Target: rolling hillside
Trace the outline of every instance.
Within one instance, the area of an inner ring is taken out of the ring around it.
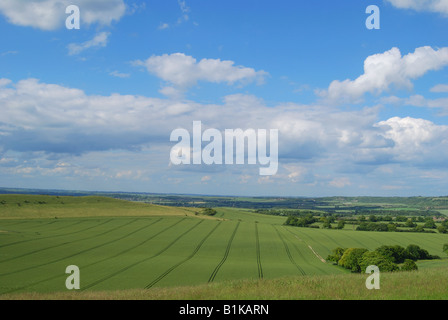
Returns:
[[[347,271],[324,260],[334,247],[360,247],[372,250],[381,245],[400,245],[417,244],[431,253],[443,257],[442,246],[448,242],[448,234],[363,232],[348,229],[340,230],[305,228],[284,226],[285,217],[258,214],[248,210],[224,208],[218,208],[215,216],[211,217],[196,213],[198,209],[157,206],[99,197],[72,197],[8,195],[0,197],[0,294],[29,294],[33,292],[44,294],[68,291],[65,287],[65,268],[69,265],[78,265],[81,273],[81,294],[112,292],[119,290],[148,290],[152,292],[183,286],[191,288],[199,285],[201,289],[220,288],[226,293],[238,281],[247,285],[257,285],[278,286],[277,279],[293,284],[344,278],[365,280],[365,276],[351,274]],[[448,259],[419,262],[420,274],[448,268]],[[222,288],[219,283],[232,283],[229,288]],[[349,280],[346,289],[350,291],[351,284]],[[278,291],[279,297],[283,297],[285,293]]]

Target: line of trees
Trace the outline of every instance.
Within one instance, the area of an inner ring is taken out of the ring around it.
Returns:
[[[313,223],[317,222],[317,219],[313,216],[314,215],[310,213],[301,217],[293,216],[288,216],[287,221],[286,219],[285,225],[295,226],[300,227],[312,227],[319,228],[319,226],[312,226]]]
[[[419,260],[434,259],[438,259],[441,257],[430,255],[428,251],[419,247],[418,245],[410,244],[405,248],[398,245],[384,245],[379,247],[373,251],[370,251],[364,248],[346,248],[336,247],[326,259],[338,265],[350,270],[353,272],[362,272],[370,265],[375,265],[379,268],[381,272],[405,271],[418,270],[418,268],[415,261]]]
[[[396,223],[390,223],[374,222],[369,220],[369,222],[361,222],[355,230],[366,231],[382,231],[405,232],[414,232],[435,233],[435,228],[440,233],[448,233],[448,220],[441,221],[443,222],[438,227],[432,219],[427,219],[423,221],[425,223],[422,225],[418,225],[414,223],[412,219],[407,219],[404,224]],[[398,227],[406,227],[411,229],[398,229]]]
[[[375,216],[370,216],[368,220],[364,219],[358,220],[339,218],[332,215],[326,215],[322,216],[312,212],[302,213],[299,215],[288,215],[285,225],[300,227],[320,228],[314,223],[319,222],[322,228],[333,229],[343,229],[346,224],[351,224],[358,225],[356,230],[361,231],[399,232],[409,232],[432,233],[436,233],[436,229],[438,233],[448,233],[448,220],[443,220],[438,226],[432,218],[427,218],[419,217],[420,219],[401,217],[397,217],[396,222],[392,222],[391,220],[385,220],[389,223],[379,222],[384,220],[379,219]],[[418,224],[414,221],[423,222],[423,224]],[[337,222],[336,226],[333,225]]]

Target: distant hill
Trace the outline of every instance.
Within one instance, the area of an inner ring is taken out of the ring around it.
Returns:
[[[8,194],[4,195],[0,195],[0,218],[50,218],[83,217],[116,216],[152,216],[156,215],[169,216],[195,216],[194,210],[180,207],[167,207],[143,203],[139,203],[99,196],[61,196],[39,195],[13,194]]]

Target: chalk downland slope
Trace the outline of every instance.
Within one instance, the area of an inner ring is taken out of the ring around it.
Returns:
[[[0,219],[58,218],[81,217],[104,217],[109,216],[113,217],[152,216],[193,216],[206,217],[200,214],[195,213],[201,210],[196,208],[169,207],[144,203],[132,202],[105,197],[97,196],[81,196],[79,197],[69,196],[27,195],[0,195]]]

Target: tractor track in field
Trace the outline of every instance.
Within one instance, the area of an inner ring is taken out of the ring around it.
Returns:
[[[131,232],[118,238],[111,240],[95,246],[93,247],[87,248],[76,253],[44,263],[35,266],[31,266],[23,269],[11,271],[11,272],[0,274],[0,276],[5,276],[20,272],[44,266],[61,261],[67,259],[71,258],[95,249],[105,246],[123,239],[127,237],[144,228],[144,227],[141,228],[137,230],[134,230]]]
[[[86,222],[87,221],[80,220],[78,221],[76,221],[72,224],[68,225],[57,226],[55,227],[59,227],[54,230],[51,230],[51,232],[54,232],[59,231],[63,229],[71,227],[78,224]],[[55,220],[52,222],[48,224],[51,224],[56,223],[60,224],[62,222],[59,220]]]
[[[283,237],[276,227],[274,226],[273,226],[282,242],[283,242],[285,250],[289,259],[293,265],[297,266],[296,267],[302,275],[306,275],[305,271],[295,262],[291,254],[287,244]]]
[[[321,257],[312,247],[312,246],[307,243],[307,242],[300,238],[290,230],[283,227],[283,228],[289,232],[295,237],[299,240],[305,243],[312,252],[321,262],[326,263],[326,260]],[[303,256],[299,249],[296,246],[296,250],[298,250],[302,258]]]
[[[312,267],[317,269],[323,273],[325,273],[325,271],[324,270],[320,268],[320,266],[316,264],[310,263],[308,259],[306,259],[302,252],[299,248],[291,239],[286,239],[291,242],[291,243],[298,253],[302,259],[307,265],[311,265]],[[305,244],[311,251],[321,262],[326,263],[326,262],[311,246],[289,230],[284,227],[283,228],[283,229],[288,231],[289,232],[296,238]]]
[[[379,246],[383,245],[383,243],[374,237],[369,236],[371,235],[365,234],[365,237],[369,238],[369,239],[374,241],[377,242]]]
[[[255,228],[256,246],[257,265],[258,271],[258,275],[259,279],[263,279],[263,271],[261,261],[261,254],[259,237],[258,224],[259,223],[255,223]]]
[[[421,242],[425,242],[431,246],[434,244],[437,244],[437,246],[441,246],[441,244],[439,241],[435,241],[426,237],[423,238],[418,240]],[[411,244],[412,244],[416,241],[410,238],[409,239],[410,234],[403,234],[400,236],[404,239],[408,240],[408,245]],[[423,234],[426,235],[436,235],[434,234]],[[421,247],[423,246],[422,244]]]
[[[107,276],[95,281],[88,285],[81,290],[85,290],[93,287],[119,274],[139,264],[145,262],[154,258],[160,255],[167,250],[185,235],[195,228],[205,220],[201,220],[190,228],[184,232],[172,241],[164,248],[155,254],[149,257],[143,259],[118,270]],[[166,228],[157,234],[157,235],[160,234],[173,227],[179,223],[185,220],[185,217],[174,224]],[[156,236],[155,234],[151,239],[155,237]]]
[[[332,252],[331,251],[332,248],[330,248],[321,242],[316,240],[312,238],[307,234],[305,233],[300,233],[303,234],[305,236],[311,241],[318,243],[321,247],[325,248],[328,252]],[[307,243],[306,241],[301,239],[303,241],[306,243]],[[294,234],[293,232],[289,230],[290,232]]]
[[[136,218],[124,224],[108,230],[102,233],[93,235],[83,238],[65,242],[61,243],[51,246],[43,248],[38,249],[33,251],[22,254],[18,256],[13,257],[0,261],[0,263],[2,263],[14,260],[20,258],[43,251],[63,246],[64,245],[70,244],[94,238],[96,238],[105,234],[109,233],[126,226],[140,219]]]
[[[201,241],[196,247],[194,251],[188,257],[181,261],[177,263],[168,269],[158,277],[150,283],[144,287],[146,288],[144,289],[148,289],[152,287],[175,269],[184,263],[188,261],[194,257],[204,243],[219,226],[221,225],[222,221],[220,221]]]
[[[54,238],[63,236],[72,235],[77,233],[84,232],[91,229],[102,225],[111,221],[112,221],[112,219],[108,219],[102,223],[96,225],[80,230],[68,233],[48,236],[37,238],[23,240],[6,244],[0,245],[0,249],[1,248],[13,245],[27,242],[40,240],[45,239]]]
[[[344,247],[342,248],[346,247],[342,245],[333,238],[329,236],[326,232],[322,232],[322,230],[318,229],[316,230],[320,230],[320,234],[324,236],[325,237],[330,240],[330,242],[336,243],[335,244],[339,247]]]
[[[29,220],[23,220],[25,221],[21,221],[14,223],[13,223],[7,226],[9,229],[9,227],[13,227],[19,224],[22,224],[27,222],[31,222],[35,223],[35,221]],[[51,230],[51,232],[58,231],[66,227],[70,227],[74,225],[78,224],[85,221],[74,221],[76,222],[59,228],[55,230]],[[32,229],[36,227],[36,226],[35,224],[32,225],[27,227],[24,228],[26,229],[32,228],[30,229]],[[52,224],[56,221],[51,221],[53,222],[47,223],[48,224]],[[27,232],[33,232],[31,231],[24,231]],[[37,226],[39,227],[41,226]],[[22,232],[21,230],[20,232]]]
[[[367,246],[357,239],[346,233],[341,233],[344,235],[352,241],[355,242],[361,246],[361,248],[369,248],[369,246]]]
[[[228,242],[224,255],[222,259],[215,268],[209,278],[208,282],[213,282],[222,265],[224,264],[229,254],[232,243],[237,231],[240,224],[240,222],[239,220]]]
[[[114,258],[131,250],[145,243],[156,236],[177,224],[178,223],[175,223],[160,232],[140,243],[139,244],[127,249],[120,252],[110,257],[104,258],[86,265],[81,266],[81,268],[86,268],[105,261]],[[9,293],[11,293],[42,283],[66,276],[56,275],[39,281],[28,284],[19,288],[14,289],[7,292],[3,292],[2,294]],[[133,234],[151,226],[163,220],[163,218],[159,218],[151,223],[138,229],[133,233],[127,235],[126,238],[127,237],[131,236]],[[119,239],[121,240],[126,237]]]
[[[48,220],[52,219],[50,220],[52,221],[33,221],[33,219],[29,220],[27,219],[26,218],[24,222],[30,222],[34,223],[30,226],[25,226],[25,231],[23,232],[28,232],[32,233],[34,231],[30,231],[36,228],[40,228],[43,226],[49,226],[56,223],[61,223],[61,220],[59,220],[48,218],[42,218]],[[70,227],[80,222],[75,220],[74,222],[68,225],[62,226],[54,226],[57,227],[49,232],[52,232],[58,231],[61,229],[68,227]]]
[[[13,222],[8,225],[7,226],[7,227],[14,226],[16,225],[25,223],[30,222],[30,220],[24,219],[19,221],[15,220],[15,221],[13,220]],[[3,223],[7,223],[11,221],[12,220],[7,219],[3,220],[0,220]],[[11,218],[13,219],[15,218]]]

